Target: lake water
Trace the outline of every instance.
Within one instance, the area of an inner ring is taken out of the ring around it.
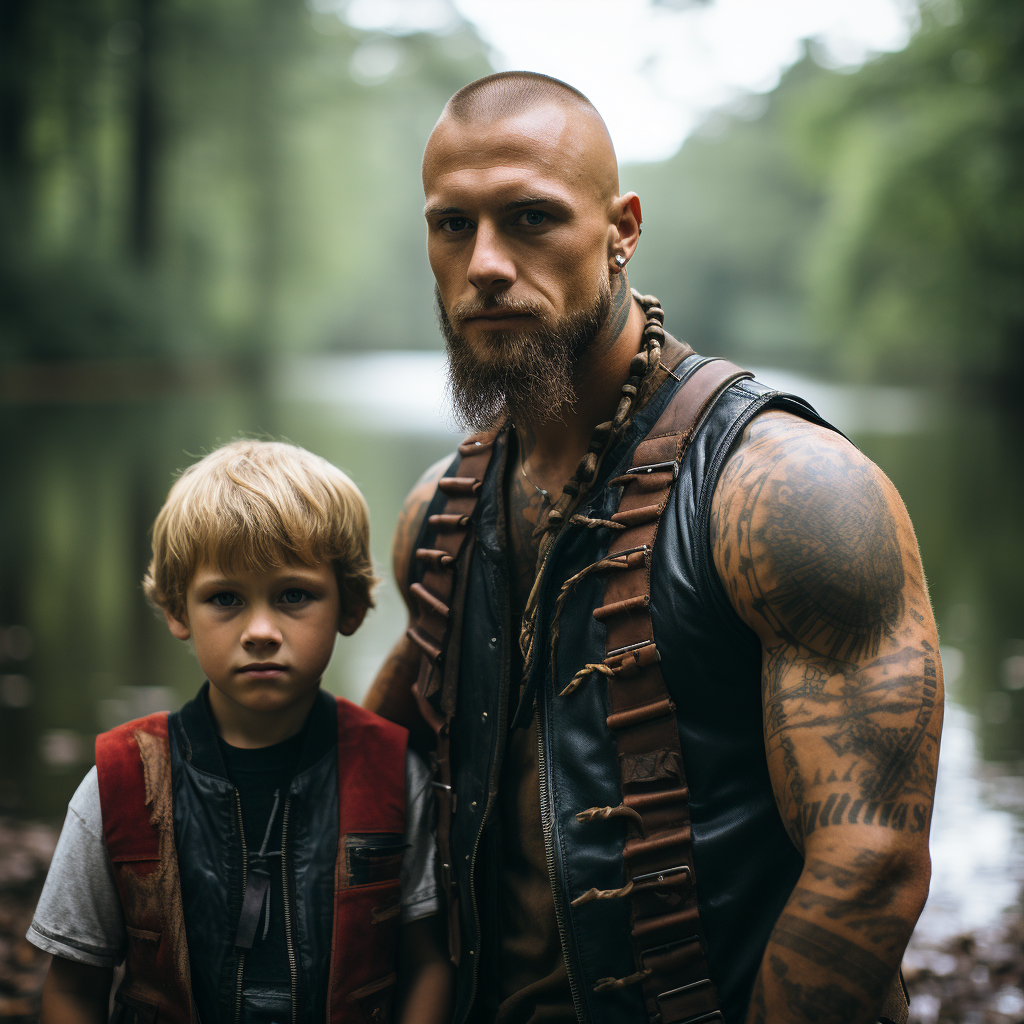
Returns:
[[[122,365],[60,375],[61,388],[5,389],[0,418],[5,434],[0,534],[0,812],[56,819],[88,765],[95,732],[154,709],[178,706],[202,681],[196,662],[143,604],[139,583],[148,555],[147,531],[177,468],[239,432],[285,436],[340,464],[364,490],[372,511],[373,551],[384,580],[368,622],[352,639],[340,641],[325,683],[334,692],[359,699],[390,646],[404,629],[404,609],[389,576],[391,533],[403,498],[423,468],[453,449],[460,435],[445,402],[443,357],[435,352],[392,352],[286,361],[243,377],[223,367],[162,374]],[[933,830],[934,886],[915,942],[927,946],[961,930],[986,925],[1017,898],[1024,875],[1021,829],[1024,810],[1024,591],[1020,582],[1024,551],[1019,526],[1024,487],[1021,433],[990,408],[910,389],[840,386],[768,368],[757,371],[763,381],[801,394],[856,441],[892,478],[906,501],[917,530],[940,630],[949,699]]]

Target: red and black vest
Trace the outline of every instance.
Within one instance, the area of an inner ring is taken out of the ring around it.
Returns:
[[[238,1012],[239,957],[232,940],[243,895],[245,875],[238,836],[233,831],[235,792],[223,771],[203,693],[176,714],[159,713],[128,723],[97,737],[96,756],[105,841],[125,916],[127,935],[126,973],[116,997],[128,1017],[145,1024],[196,1024],[233,1024]],[[350,703],[321,693],[311,715],[306,749],[314,752],[299,764],[288,798],[291,803],[291,850],[285,858],[294,907],[289,940],[294,951],[292,1020],[382,1024],[388,1019],[395,980],[400,903],[399,876],[405,819],[406,731]]]

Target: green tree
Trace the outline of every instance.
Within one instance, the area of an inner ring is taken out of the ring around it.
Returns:
[[[802,100],[802,142],[827,198],[807,258],[809,294],[823,342],[836,352],[841,366],[849,373],[909,379],[966,380],[992,388],[1007,398],[1018,394],[1024,375],[1024,80],[1024,7],[1014,0],[963,0],[962,9],[948,2],[922,4],[922,27],[904,51],[879,58],[851,76],[833,75]]]

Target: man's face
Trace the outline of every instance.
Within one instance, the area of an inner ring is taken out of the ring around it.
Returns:
[[[572,400],[571,375],[574,363],[600,330],[608,309],[609,190],[590,169],[587,141],[567,110],[553,104],[497,123],[461,123],[446,119],[434,131],[425,153],[423,173],[428,231],[428,256],[436,281],[441,324],[449,344],[454,397],[466,419],[479,425],[495,412],[502,391],[514,415],[545,419],[555,414],[561,402]]]

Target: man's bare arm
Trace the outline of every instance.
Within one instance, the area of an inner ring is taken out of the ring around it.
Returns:
[[[43,985],[40,1024],[105,1024],[108,1018],[108,1007],[113,974],[113,969],[85,964],[54,955]]]
[[[403,633],[380,669],[363,702],[364,707],[409,729],[415,740],[424,738],[421,734],[426,730],[412,692],[412,687],[418,675],[421,657],[420,649]],[[395,578],[409,612],[410,623],[416,618],[417,608],[408,588],[415,543],[440,478],[453,458],[449,455],[429,468],[410,492],[400,514],[393,543],[392,555]]]
[[[447,953],[443,922],[436,914],[402,925],[399,944],[400,1023],[405,1024],[446,1024],[451,1020],[454,985],[453,969]]]
[[[942,679],[937,636],[913,530],[897,491],[877,468],[839,435],[779,411],[755,417],[723,471],[712,506],[712,544],[716,567],[734,607],[761,639],[763,650],[762,696],[767,759],[778,808],[793,842],[806,859],[802,874],[772,933],[755,986],[749,1022],[874,1023],[926,898],[930,869],[927,846],[942,719]]]

